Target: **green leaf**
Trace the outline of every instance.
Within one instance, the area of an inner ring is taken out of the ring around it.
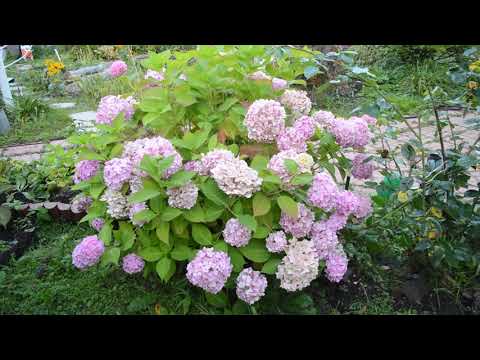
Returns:
[[[6,228],[8,223],[9,223],[12,214],[10,209],[6,207],[2,206],[0,206],[0,224],[3,225],[4,228]]]
[[[306,79],[310,79],[311,78],[320,72],[319,68],[316,66],[309,66],[304,69],[304,75]]]
[[[193,92],[192,93],[189,87],[190,86],[179,86],[174,90],[174,94],[176,102],[177,103],[185,107],[187,107],[197,102]]]
[[[83,150],[79,155],[79,160],[98,160],[102,161],[105,160],[105,157],[99,154],[89,150]]]
[[[128,202],[131,204],[142,202],[146,201],[155,197],[161,194],[161,191],[158,185],[153,181],[149,179],[145,179],[147,180],[144,180],[143,189],[128,196]]]
[[[102,256],[101,262],[100,264],[101,266],[105,266],[109,264],[113,264],[118,265],[118,263],[120,256],[120,249],[116,247],[112,247],[114,248],[107,249]]]
[[[404,158],[410,161],[414,159],[415,159],[416,154],[415,149],[412,145],[408,143],[404,143],[401,147],[401,153]]]
[[[217,205],[212,202],[206,202],[205,205],[205,222],[212,222],[218,219],[224,212],[226,207]]]
[[[252,202],[253,210],[253,214],[255,217],[264,215],[269,212],[271,207],[271,203],[270,199],[260,192],[257,192],[254,196]]]
[[[263,181],[269,183],[277,184],[281,184],[282,182],[280,178],[276,175],[270,174],[272,175],[268,175],[264,177],[263,176]]]
[[[255,232],[252,237],[255,238],[262,239],[266,238],[269,234],[270,231],[268,227],[264,226],[258,226]]]
[[[271,257],[263,266],[261,272],[263,273],[272,275],[276,273],[278,265],[279,265],[282,259],[278,257]]]
[[[244,302],[240,300],[237,300],[233,306],[232,309],[233,314],[236,315],[245,315],[250,314],[248,305]]]
[[[174,160],[174,156],[172,155],[162,159],[157,162],[157,166],[158,172],[159,174],[163,174],[165,170],[167,170],[172,164]]]
[[[94,200],[98,199],[101,194],[105,188],[105,185],[101,184],[93,184],[90,188],[90,194]]]
[[[165,204],[162,197],[161,196],[157,196],[155,197],[150,199],[149,202],[149,206],[152,211],[157,214],[161,213],[164,208],[165,208]]]
[[[219,308],[224,308],[228,306],[228,301],[227,297],[223,291],[216,294],[212,294],[207,292],[205,292],[205,296],[208,303],[213,306]]]
[[[170,221],[182,214],[182,212],[180,209],[169,207],[168,207],[162,212],[161,216],[161,220],[164,221]]]
[[[237,249],[229,245],[228,250],[228,254],[231,260],[232,265],[235,272],[240,272],[243,268],[246,262],[241,252]]]
[[[239,250],[246,258],[250,260],[258,263],[262,263],[266,261],[271,257],[271,253],[268,252],[265,245],[265,241],[257,239],[251,239],[249,243],[245,246],[239,248]]]
[[[209,229],[209,228],[202,224],[194,224],[196,223],[192,224],[192,236],[193,238],[198,244],[203,245],[211,245],[212,241],[212,235]]]
[[[218,109],[219,112],[225,112],[231,108],[232,106],[238,102],[238,99],[234,98],[235,97],[231,97],[227,99]]]
[[[105,223],[99,233],[99,237],[103,242],[106,245],[110,245],[112,238],[112,227],[110,223]]]
[[[178,171],[169,178],[167,182],[167,188],[178,187],[182,186],[189,182],[196,174],[195,172],[187,171]]]
[[[176,269],[176,265],[174,261],[173,260],[166,257],[164,257],[157,262],[156,267],[156,271],[161,280],[165,281],[163,282],[168,282],[170,279],[174,274]]]
[[[299,213],[298,212],[298,205],[293,199],[288,196],[286,196],[282,195],[277,198],[277,202],[282,211],[283,211],[289,216],[295,219],[298,218]]]
[[[140,163],[140,169],[144,171],[150,176],[154,179],[158,181],[159,177],[159,174],[156,161],[152,156],[148,155],[144,155]]]
[[[212,201],[218,205],[227,205],[227,201],[228,199],[227,195],[220,190],[216,184],[213,179],[208,179],[207,181],[199,186],[202,192],[208,199]]]
[[[192,209],[188,210],[184,210],[183,213],[184,218],[191,222],[205,222],[205,213],[203,209],[199,203],[197,201],[197,203]]]
[[[215,250],[222,251],[226,253],[228,253],[228,244],[223,241],[219,241],[215,243],[213,247]]]
[[[284,162],[285,167],[291,176],[299,172],[299,167],[297,163],[293,160],[289,159],[285,159]]]
[[[258,171],[260,171],[266,169],[268,164],[268,160],[265,156],[259,155],[255,155],[250,165],[250,167]]]
[[[415,248],[415,251],[424,251],[430,248],[431,246],[431,242],[428,240],[422,240],[420,241],[419,241]]]
[[[166,254],[160,249],[161,248],[150,246],[152,247],[147,247],[140,250],[138,254],[141,257],[145,260],[150,262],[154,262],[158,260],[163,256]]]
[[[146,209],[136,213],[133,217],[133,219],[138,222],[143,222],[147,223],[157,216],[154,212],[148,209]]]
[[[305,173],[304,174],[300,174],[294,177],[293,178],[291,182],[294,185],[304,185],[311,184],[311,183],[313,180],[313,175]]]
[[[190,247],[183,245],[178,245],[173,248],[173,249],[170,254],[171,258],[178,261],[182,261],[191,259],[194,255],[193,251]]]
[[[239,215],[238,218],[239,222],[253,232],[255,232],[257,227],[257,223],[254,217],[250,215]]]
[[[136,235],[131,224],[126,222],[119,222],[120,241],[122,245],[122,250],[124,251],[128,250],[133,246]]]
[[[170,223],[168,222],[161,222],[156,229],[156,233],[158,238],[164,243],[168,245],[169,245],[169,239]]]

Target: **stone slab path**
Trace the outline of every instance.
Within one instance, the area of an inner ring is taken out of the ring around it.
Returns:
[[[70,116],[74,122],[75,126],[79,132],[86,131],[94,131],[96,130],[95,126],[96,112],[94,111],[85,111],[87,112],[82,112],[70,114]]]
[[[76,103],[72,102],[66,102],[62,103],[53,103],[49,105],[51,108],[58,109],[67,109],[74,108],[76,105]]]
[[[42,155],[46,152],[46,146],[50,144],[53,145],[60,145],[66,149],[70,146],[66,140],[54,140],[47,144],[41,143],[29,144],[25,145],[9,146],[11,147],[0,148],[0,158],[9,158],[15,160],[20,160],[24,161],[29,162],[40,159]]]

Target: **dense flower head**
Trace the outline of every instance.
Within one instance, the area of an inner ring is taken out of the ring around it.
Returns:
[[[334,115],[334,114],[328,111],[327,111],[320,110],[313,114],[313,118],[316,123],[323,128],[329,131],[333,128],[336,119]]]
[[[231,160],[235,159],[235,155],[231,151],[222,149],[215,149],[210,151],[206,154],[202,156],[200,162],[197,166],[197,170],[200,175],[211,175],[211,171],[219,162],[224,161]]]
[[[107,188],[100,200],[107,202],[107,212],[112,218],[117,219],[123,219],[128,218],[129,214],[129,207],[127,199],[121,192],[117,191]]]
[[[339,145],[343,147],[347,147],[360,148],[368,144],[372,137],[372,135],[368,127],[367,123],[364,119],[357,117],[353,117],[348,120],[342,119],[337,118],[334,123],[331,129],[332,134],[335,136],[336,141]]]
[[[261,99],[256,101],[249,107],[245,117],[244,124],[248,131],[248,138],[255,141],[263,143],[270,143],[274,142],[276,138],[283,130],[285,126],[285,120],[286,114],[285,110],[280,103],[274,100],[269,100]]]
[[[280,98],[280,103],[290,110],[294,116],[306,115],[310,112],[312,104],[306,92],[302,90],[286,90]]]
[[[124,61],[118,60],[112,63],[109,69],[109,72],[112,77],[117,77],[122,75],[127,72],[128,68],[127,64]]]
[[[123,113],[125,120],[129,120],[133,116],[134,112],[134,105],[138,102],[132,97],[123,98],[119,96],[109,95],[101,98],[96,114],[96,124],[111,124],[114,119],[121,113]]]
[[[143,138],[128,142],[125,144],[122,156],[131,160],[134,167],[134,174],[142,176],[147,176],[147,174],[139,169],[139,166],[144,156],[147,155],[154,157],[158,156],[164,158],[171,156],[173,156],[173,162],[168,169],[166,169],[163,175],[164,178],[168,178],[176,172],[180,170],[182,166],[182,158],[170,141],[160,136],[149,138]]]
[[[144,210],[148,209],[148,208],[145,202],[140,202],[142,203],[136,203],[130,206],[129,209],[129,217],[132,223],[133,224],[139,226],[143,226],[145,222],[146,221],[140,220],[135,220],[134,218],[135,214],[136,214]]]
[[[78,183],[82,181],[85,181],[95,176],[99,168],[100,164],[101,163],[97,160],[83,160],[79,162],[78,162],[75,167],[75,173],[73,179],[74,183]]]
[[[105,250],[103,242],[95,235],[85,237],[74,249],[72,255],[72,262],[74,266],[80,269],[84,269],[91,266],[95,265],[99,261]]]
[[[340,244],[340,246],[330,253],[326,260],[326,267],[325,271],[328,279],[332,282],[336,282],[336,283],[340,282],[343,278],[347,270],[348,264],[348,259]]]
[[[198,173],[200,173],[200,172],[202,168],[201,161],[197,160],[193,160],[186,162],[183,167],[185,171],[190,171]]]
[[[372,175],[375,168],[374,164],[370,161],[366,162],[365,161],[368,157],[367,155],[362,153],[357,153],[359,154],[356,154],[352,161],[352,176],[358,179],[369,179]]]
[[[313,165],[313,158],[309,154],[305,153],[298,153],[293,149],[288,149],[290,150],[285,150],[278,153],[273,156],[266,167],[279,177],[284,185],[288,185],[293,175],[290,175],[285,165],[285,160],[287,159],[292,160],[296,162],[299,168],[299,173],[306,173],[311,172],[311,168]]]
[[[71,205],[71,210],[75,213],[80,213],[86,211],[89,207],[92,204],[93,200],[91,197],[82,194],[78,195],[72,200]]]
[[[281,252],[285,250],[288,244],[287,240],[286,235],[283,231],[278,231],[270,233],[266,239],[266,246],[268,251],[272,253],[277,253]]]
[[[293,127],[286,127],[282,132],[276,139],[277,148],[281,151],[293,149],[297,152],[303,152],[307,151],[306,138]]]
[[[133,165],[129,158],[113,158],[105,163],[104,172],[104,179],[106,186],[113,190],[120,190],[124,183],[128,182],[131,178],[133,169]]]
[[[197,286],[210,293],[217,294],[223,288],[231,273],[233,268],[229,256],[224,252],[205,247],[198,251],[194,259],[188,263],[186,277],[193,285]]]
[[[372,212],[373,211],[370,198],[365,196],[360,195],[356,194],[357,200],[357,205],[354,211],[353,210],[353,215],[358,219],[363,219],[369,216]]]
[[[329,229],[335,232],[336,232],[342,229],[346,226],[348,218],[348,216],[346,216],[337,212],[335,212],[326,220],[326,224]]]
[[[135,175],[133,175],[129,181],[129,185],[130,193],[132,194],[137,192],[143,189],[143,181],[142,177]]]
[[[317,127],[317,123],[313,117],[308,116],[304,115],[294,121],[293,127],[298,132],[302,135],[301,136],[307,140],[313,136]]]
[[[248,76],[249,79],[254,80],[271,80],[271,77],[263,72],[261,71],[256,71]]]
[[[150,79],[150,78],[155,80],[160,81],[164,80],[164,74],[163,72],[159,72],[149,69],[148,69],[145,74],[144,78],[146,79]]]
[[[344,191],[339,192],[336,198],[336,210],[338,214],[343,215],[348,217],[349,215],[354,213],[358,206],[358,199],[356,195],[352,192],[347,190],[342,190]]]
[[[236,293],[239,299],[251,305],[256,302],[265,295],[265,290],[268,284],[265,276],[258,271],[256,271],[251,268],[247,268],[242,270],[237,278],[236,283]]]
[[[372,125],[372,126],[376,124],[377,120],[377,119],[367,114],[364,115],[360,117],[362,118],[362,119],[367,122],[368,125]]]
[[[298,206],[298,218],[294,218],[282,211],[280,220],[280,224],[284,230],[292,235],[296,238],[302,238],[308,236],[312,227],[314,219],[314,213],[303,204],[299,203]]]
[[[314,244],[316,250],[320,260],[326,259],[331,252],[335,250],[339,243],[338,238],[336,232],[330,229],[326,221],[318,221],[313,224],[311,232],[311,239]]]
[[[92,220],[91,225],[96,231],[101,231],[101,230],[103,227],[105,222],[104,221],[102,218],[96,218]]]
[[[281,90],[285,89],[288,85],[288,83],[286,80],[279,78],[273,78],[272,81],[272,86],[273,90]]]
[[[245,160],[236,159],[221,161],[211,170],[211,175],[221,190],[228,195],[236,195],[249,198],[256,192],[259,191],[263,180],[258,175],[257,171],[249,167]]]
[[[310,285],[311,282],[318,276],[319,258],[313,242],[308,240],[298,241],[294,238],[291,241],[286,250],[286,254],[283,258],[277,269],[276,276],[280,281],[280,287],[291,292],[301,290]]]
[[[122,263],[122,267],[125,272],[129,274],[133,274],[141,272],[143,270],[145,263],[143,259],[137,255],[133,253],[126,255],[123,259]]]
[[[228,220],[222,233],[224,238],[225,242],[235,247],[241,247],[247,245],[251,238],[251,230],[246,227],[245,225],[241,224],[239,220],[235,218],[232,218]]]
[[[176,208],[183,209],[191,209],[195,204],[197,200],[198,194],[198,188],[192,181],[188,181],[185,185],[178,187],[167,189],[168,201],[169,206]]]
[[[336,200],[338,192],[338,189],[336,184],[332,178],[327,172],[324,171],[319,173],[315,174],[313,181],[309,189],[307,194],[309,202],[314,206],[329,212],[335,208]]]

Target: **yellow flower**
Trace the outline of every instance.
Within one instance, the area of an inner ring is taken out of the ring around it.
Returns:
[[[403,203],[407,202],[409,199],[408,195],[407,193],[402,191],[398,193],[398,200]]]
[[[478,87],[478,83],[474,81],[470,81],[467,83],[467,87],[472,90],[477,89]]]
[[[433,207],[430,210],[430,211],[434,217],[441,219],[443,218],[442,211],[440,209]]]

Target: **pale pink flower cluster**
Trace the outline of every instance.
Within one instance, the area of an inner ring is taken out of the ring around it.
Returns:
[[[143,259],[137,255],[133,253],[126,255],[123,259],[122,263],[122,267],[125,272],[129,274],[133,274],[141,272],[143,270],[145,263]]]
[[[75,184],[76,184],[82,181],[85,181],[95,176],[100,166],[100,162],[97,160],[85,160],[78,162],[75,167],[75,173],[73,177],[73,180]]]
[[[91,197],[81,194],[77,196],[72,200],[71,204],[71,208],[74,213],[80,213],[86,211],[89,207],[92,204],[93,200]]]
[[[154,157],[158,156],[164,158],[171,156],[173,156],[173,162],[170,166],[164,173],[164,178],[167,178],[182,168],[182,158],[170,141],[160,136],[150,138],[143,138],[128,142],[124,146],[122,157],[130,159],[134,168],[133,171],[134,175],[147,176],[147,174],[139,169],[139,166],[144,156],[147,155]]]
[[[330,253],[327,259],[326,263],[326,267],[325,271],[328,279],[332,282],[340,282],[343,278],[347,270],[348,263],[348,259],[345,253],[341,247],[339,247]]]
[[[205,247],[198,251],[194,259],[188,263],[186,277],[192,284],[201,288],[207,292],[214,294],[216,294],[221,291],[229,277],[233,269],[229,256],[225,252],[215,250],[212,248],[205,248]]]
[[[169,206],[176,208],[183,209],[191,209],[195,204],[197,200],[198,194],[198,187],[191,181],[182,186],[168,189],[167,189],[166,193],[168,196],[168,202]]]
[[[316,123],[320,126],[328,131],[331,131],[334,125],[334,123],[336,119],[334,114],[330,112],[321,110],[319,110],[312,116]]]
[[[246,246],[249,242],[251,238],[251,230],[246,227],[245,225],[241,224],[239,220],[235,218],[232,218],[228,220],[222,233],[224,239],[226,243],[232,245],[230,246],[239,247]]]
[[[311,109],[312,105],[311,101],[306,92],[301,90],[286,90],[280,98],[280,103],[290,110],[295,117],[303,115],[308,115]]]
[[[121,113],[123,113],[125,120],[129,120],[133,116],[134,112],[134,105],[138,102],[131,96],[124,99],[119,96],[109,95],[102,98],[99,104],[96,114],[96,124],[111,124],[114,119]]]
[[[127,199],[121,192],[113,190],[114,189],[107,188],[102,196],[100,200],[107,203],[107,212],[112,218],[117,219],[124,219],[129,217],[129,205]]]
[[[133,169],[133,165],[130,159],[126,158],[113,158],[105,163],[104,172],[104,181],[108,188],[118,191],[122,188],[123,184],[127,182],[131,179]]]
[[[283,131],[285,124],[286,112],[279,102],[272,100],[266,100],[262,99],[260,100],[256,100],[249,108],[245,117],[244,124],[246,126],[248,133],[248,138],[255,141],[263,143],[270,143],[274,142],[277,136]]]
[[[343,190],[338,193],[335,200],[336,204],[336,211],[339,215],[343,215],[347,217],[355,212],[358,207],[358,199],[356,195],[352,192],[347,190]]]
[[[286,235],[283,231],[277,231],[269,234],[266,240],[266,246],[268,251],[273,253],[277,253],[281,252],[285,250],[288,244],[287,240]]]
[[[367,123],[364,119],[357,117],[353,117],[348,120],[338,118],[335,120],[331,129],[332,134],[334,135],[337,143],[344,148],[348,147],[359,148],[363,147],[369,143],[372,137],[372,135],[368,127]]]
[[[315,246],[318,255],[320,260],[326,259],[330,253],[336,249],[339,245],[338,238],[336,232],[329,227],[326,221],[318,221],[313,224],[311,232],[311,238]]]
[[[102,218],[96,218],[92,220],[91,225],[96,231],[101,231],[101,230],[103,227],[105,222],[104,221]]]
[[[288,83],[286,80],[278,78],[273,78],[272,81],[272,86],[273,90],[282,90],[288,87]]]
[[[364,161],[368,158],[367,154],[359,153],[355,155],[352,161],[352,176],[358,179],[369,179],[373,173],[375,168],[374,164],[370,161]]]
[[[296,218],[290,217],[289,215],[282,211],[280,220],[280,224],[285,232],[289,233],[296,238],[302,238],[308,236],[312,227],[314,220],[314,213],[303,204],[299,202],[298,207],[298,217]]]
[[[193,167],[196,168],[197,172],[201,175],[211,175],[211,170],[221,162],[229,161],[235,159],[235,155],[231,151],[220,149],[215,149],[210,151],[206,154],[201,157],[200,163],[196,163]]]
[[[109,69],[109,72],[112,77],[117,77],[122,75],[127,72],[128,68],[127,64],[124,61],[118,60],[112,63]]]
[[[357,206],[353,214],[357,219],[363,219],[368,217],[372,212],[373,211],[370,198],[365,196],[359,195],[357,195]]]
[[[285,161],[286,159],[295,161],[297,164],[299,169],[297,170],[301,173],[310,173],[313,165],[313,158],[309,154],[305,153],[297,153],[293,148],[288,150],[282,151],[274,155],[270,160],[266,167],[279,177],[284,185],[290,188],[289,184],[293,176],[288,171],[285,165]]]
[[[277,269],[276,276],[280,281],[280,287],[290,292],[301,290],[310,285],[311,282],[318,276],[319,258],[313,242],[308,240],[298,241],[294,238],[291,241],[286,250],[286,254],[283,258]]]
[[[236,283],[236,293],[239,299],[251,305],[259,300],[265,295],[265,290],[268,284],[265,276],[258,271],[256,271],[251,268],[247,268],[242,270],[237,278]]]
[[[159,72],[149,69],[148,69],[145,74],[144,78],[147,79],[151,79],[149,78],[159,81],[163,81],[164,79],[164,74],[163,72]]]
[[[249,167],[245,161],[235,158],[235,159],[224,161],[220,161],[211,171],[211,175],[221,190],[228,195],[232,195],[241,196],[249,199],[255,192],[259,191],[263,180],[258,175],[257,171]]]
[[[74,249],[72,255],[72,262],[74,266],[80,269],[84,269],[91,266],[95,265],[99,261],[105,250],[103,242],[95,235],[85,237]]]
[[[258,81],[267,80],[271,80],[271,77],[263,72],[261,71],[256,71],[248,76],[249,79],[252,80],[260,80]]]
[[[338,189],[336,184],[330,175],[325,171],[315,174],[311,187],[309,189],[307,194],[309,202],[314,206],[324,210],[325,211],[330,211],[334,209],[336,205],[336,200],[338,193]]]

